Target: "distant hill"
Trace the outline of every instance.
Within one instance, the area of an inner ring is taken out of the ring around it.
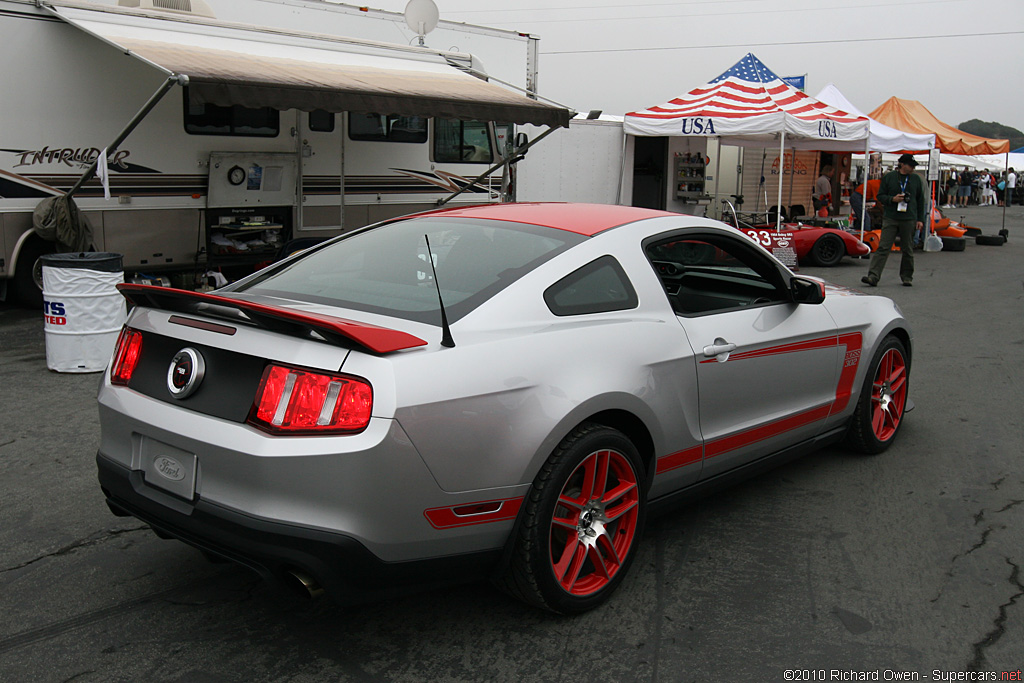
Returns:
[[[988,138],[1003,139],[1010,139],[1010,150],[1024,146],[1024,133],[1017,129],[995,122],[987,122],[976,119],[972,119],[961,123],[956,127],[966,132]]]

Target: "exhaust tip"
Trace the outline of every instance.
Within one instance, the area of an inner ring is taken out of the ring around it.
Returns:
[[[304,572],[292,569],[287,571],[287,575],[292,579],[288,583],[301,595],[310,599],[317,599],[324,595],[324,589],[316,580]]]

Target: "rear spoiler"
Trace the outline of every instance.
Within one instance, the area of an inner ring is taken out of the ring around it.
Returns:
[[[310,338],[312,332],[330,343],[343,346],[350,340],[375,353],[387,353],[427,345],[426,341],[404,332],[332,316],[255,303],[214,294],[149,285],[124,283],[115,286],[132,305],[184,313],[225,317],[225,312],[217,312],[216,308],[232,309],[240,314],[229,319],[288,335]]]

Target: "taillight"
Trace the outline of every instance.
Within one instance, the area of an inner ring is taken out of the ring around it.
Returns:
[[[373,401],[371,385],[356,378],[270,364],[264,371],[249,418],[249,423],[270,433],[297,434],[318,434],[334,432],[355,432],[364,429],[369,424]]]
[[[140,358],[142,346],[142,335],[139,331],[123,327],[117,341],[110,370],[110,379],[112,384],[119,385],[127,385]]]

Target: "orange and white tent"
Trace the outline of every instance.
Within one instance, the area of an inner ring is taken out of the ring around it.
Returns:
[[[877,108],[868,114],[870,118],[901,131],[912,133],[932,133],[936,136],[935,145],[941,152],[960,155],[1003,154],[1009,151],[1009,140],[984,138],[962,131],[941,121],[919,102],[914,100],[906,100],[893,96]]]

